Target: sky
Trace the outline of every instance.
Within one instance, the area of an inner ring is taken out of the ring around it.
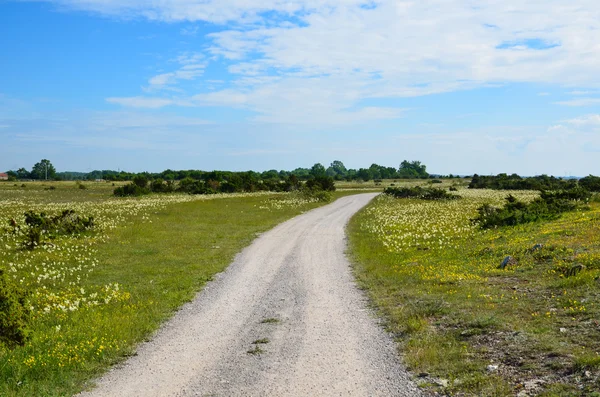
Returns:
[[[531,175],[583,176],[600,172],[600,4],[595,0],[296,0],[0,0],[0,171],[28,168],[45,157],[60,171],[88,171],[99,169],[160,172],[165,169],[287,170],[340,160],[349,168],[369,167],[373,163],[397,168],[402,160],[420,160],[431,174],[495,174],[503,172]]]

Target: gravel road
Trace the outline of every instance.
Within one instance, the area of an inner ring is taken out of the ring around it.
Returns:
[[[331,204],[306,213],[282,224],[262,235],[236,257],[233,263],[198,295],[194,301],[187,304],[148,342],[139,347],[137,354],[99,379],[96,388],[81,396],[402,396],[420,396],[418,389],[411,381],[397,358],[394,342],[383,331],[367,306],[366,299],[356,287],[344,252],[346,247],[344,228],[350,217],[372,199],[376,194],[362,194],[342,198]],[[247,353],[257,347],[263,352]],[[269,343],[252,344],[259,339]]]

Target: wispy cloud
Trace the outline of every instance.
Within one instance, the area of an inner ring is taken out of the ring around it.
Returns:
[[[176,91],[182,91],[177,88],[177,84],[182,80],[193,80],[203,75],[206,62],[204,55],[199,53],[191,53],[187,52],[180,55],[171,61],[179,64],[179,68],[172,72],[162,73],[151,77],[148,82],[149,84],[145,91],[149,91],[161,89],[168,89]]]
[[[194,26],[190,26],[182,28],[180,31],[181,34],[185,36],[196,36],[199,30],[199,27],[195,25]]]
[[[600,115],[598,114],[590,114],[592,115],[588,115],[564,121],[566,122],[566,123],[577,126],[600,126]]]
[[[156,109],[170,105],[174,103],[174,101],[170,99],[137,96],[135,97],[111,97],[106,99],[107,102],[124,106],[136,108],[145,108]]]
[[[405,2],[382,0],[365,5],[364,0],[299,0],[292,2],[281,0],[176,0],[153,1],[133,0],[47,0],[64,7],[122,18],[145,18],[158,21],[191,23],[182,29],[182,34],[196,33],[193,22],[210,23],[217,30],[204,38],[210,41],[203,50],[206,60],[158,74],[149,79],[146,89],[176,91],[173,95],[180,97],[183,84],[202,76],[204,61],[228,66],[228,85],[219,92],[189,92],[198,104],[232,107],[243,106],[258,113],[255,120],[298,123],[311,120],[328,123],[325,112],[333,112],[329,120],[333,122],[392,118],[393,111],[362,108],[361,103],[368,98],[393,99],[471,89],[488,85],[515,82],[543,83],[575,87],[600,88],[598,73],[600,69],[600,10],[591,0],[548,0],[543,2],[515,0],[480,2],[474,8],[472,0],[441,0]],[[110,98],[116,103],[132,106],[167,106],[167,100],[133,98]],[[567,106],[587,106],[599,103],[595,98],[558,102]],[[190,100],[178,101],[173,96],[171,104],[187,104]],[[324,111],[317,110],[317,103]]]
[[[600,105],[600,98],[578,98],[576,99],[567,100],[563,101],[555,102],[555,104],[566,106],[575,107],[584,107],[591,106]]]

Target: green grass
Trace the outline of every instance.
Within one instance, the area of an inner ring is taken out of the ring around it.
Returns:
[[[545,381],[537,393],[550,396],[592,396],[594,390],[600,390],[600,205],[592,204],[589,210],[564,215],[558,220],[484,231],[469,227],[467,223],[480,199],[471,197],[452,203],[424,203],[418,200],[397,200],[377,199],[353,218],[348,227],[350,246],[349,250],[359,284],[367,290],[373,304],[385,319],[388,330],[396,336],[405,363],[413,373],[428,373],[431,377],[419,380],[426,388],[451,395],[482,396],[514,396],[523,388],[524,382],[540,379]],[[426,236],[429,230],[420,231],[419,227],[426,222],[434,227],[438,218],[439,237]],[[518,262],[502,271],[497,267],[508,254]],[[585,269],[573,276],[569,276],[569,269],[581,263]],[[449,380],[447,387],[435,386],[434,377]],[[532,251],[534,244],[544,244],[542,250]],[[491,364],[500,366],[497,371],[487,369]]]
[[[224,270],[237,253],[263,232],[292,217],[322,204],[292,201],[273,206],[280,200],[285,200],[285,196],[238,197],[159,205],[162,196],[110,203],[110,189],[103,185],[83,190],[65,182],[54,190],[44,190],[44,184],[29,184],[25,193],[0,189],[0,201],[4,200],[10,211],[17,213],[34,204],[41,208],[62,208],[57,203],[79,203],[80,211],[90,210],[106,217],[104,224],[113,225],[110,212],[119,208],[121,202],[135,209],[136,203],[156,203],[120,216],[115,228],[107,228],[99,234],[52,242],[65,250],[39,249],[32,253],[21,251],[13,240],[7,240],[12,248],[0,253],[0,267],[17,262],[15,281],[21,280],[33,291],[41,291],[39,308],[48,303],[53,309],[47,313],[37,309],[32,325],[32,338],[25,346],[10,350],[0,346],[0,396],[60,396],[71,395],[81,390],[111,365],[134,353],[136,344],[145,340],[184,303],[192,299],[215,274]],[[96,299],[99,303],[88,307],[82,304],[78,310],[58,310],[53,304],[69,305],[83,296],[89,301]],[[38,278],[38,274],[51,278],[53,265],[67,268],[61,271],[64,279]],[[80,264],[88,265],[97,260],[97,265],[89,270],[76,270],[71,277],[70,269],[77,269]],[[64,254],[67,248],[76,254]],[[25,197],[13,203],[14,197]],[[348,193],[337,193],[336,198]]]

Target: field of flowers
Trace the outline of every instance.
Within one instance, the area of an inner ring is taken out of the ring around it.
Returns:
[[[24,346],[12,348],[0,344],[0,395],[67,395],[82,388],[84,382],[110,364],[131,353],[134,346],[151,332],[180,305],[191,297],[215,273],[222,270],[239,250],[261,232],[290,217],[320,204],[285,194],[259,193],[208,196],[177,194],[115,199],[111,195],[112,187],[92,184],[84,191],[75,185],[63,183],[53,190],[41,184],[27,184],[25,188],[0,183],[0,266],[15,284],[27,292],[26,305],[33,315],[30,323],[31,337]],[[24,214],[27,210],[54,216],[65,210],[74,210],[78,214],[95,219],[93,229],[79,234],[43,238],[41,244],[31,251],[22,245],[27,231]],[[10,223],[20,225],[17,229],[9,227]]]
[[[600,228],[600,206],[591,202],[589,208],[564,215],[553,221],[487,230],[483,230],[471,221],[477,214],[477,208],[485,203],[500,205],[509,193],[525,201],[533,200],[538,193],[529,191],[511,191],[471,190],[460,188],[456,192],[462,199],[446,201],[427,201],[380,196],[354,218],[349,226],[351,249],[357,277],[387,320],[389,329],[398,336],[407,365],[416,373],[422,373],[418,380],[425,386],[452,395],[502,395],[595,396],[594,391],[600,390]],[[499,266],[508,255],[513,258],[505,269]]]

